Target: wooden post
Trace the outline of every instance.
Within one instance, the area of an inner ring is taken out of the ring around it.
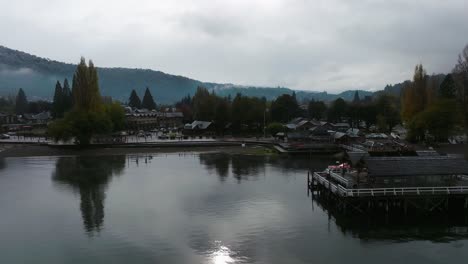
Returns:
[[[406,217],[407,214],[407,203],[405,198],[403,202],[404,208],[404,213]]]

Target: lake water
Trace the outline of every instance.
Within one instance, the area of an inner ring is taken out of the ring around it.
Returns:
[[[266,263],[465,263],[468,258],[468,236],[466,219],[434,219],[430,221],[388,220],[377,222],[368,218],[336,215],[324,205],[309,198],[306,189],[306,169],[321,170],[332,160],[325,158],[304,159],[212,153],[161,153],[152,155],[10,158],[0,159],[0,263]]]

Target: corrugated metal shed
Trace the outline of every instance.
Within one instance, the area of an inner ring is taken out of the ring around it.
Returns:
[[[452,175],[468,175],[468,161],[463,159],[444,156],[428,156],[426,157],[367,157],[365,161],[367,165],[369,175],[377,177],[406,176]]]

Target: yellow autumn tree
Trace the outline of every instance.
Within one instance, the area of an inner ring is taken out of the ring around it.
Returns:
[[[406,122],[410,121],[411,119],[426,108],[428,101],[427,76],[422,64],[418,64],[420,65],[416,65],[412,83],[407,85],[403,90],[402,105],[402,119]]]

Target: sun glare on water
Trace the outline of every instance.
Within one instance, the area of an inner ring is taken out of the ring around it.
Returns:
[[[221,264],[238,263],[242,263],[242,261],[239,261],[241,260],[231,256],[235,253],[226,246],[222,245],[220,241],[216,241],[216,245],[217,245],[215,249],[210,255],[211,264]]]

